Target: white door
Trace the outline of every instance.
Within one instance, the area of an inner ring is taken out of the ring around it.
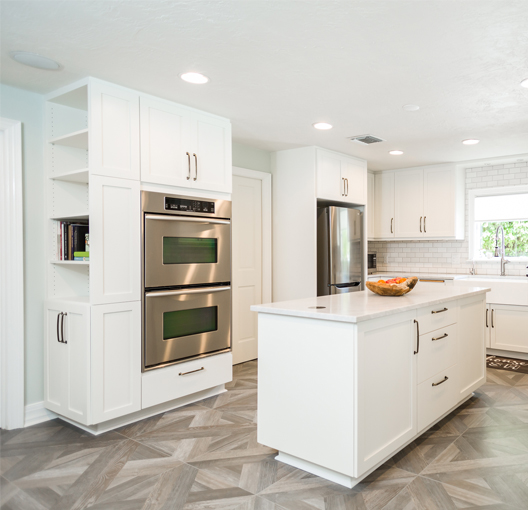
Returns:
[[[366,204],[367,182],[367,174],[366,165],[358,162],[352,159],[342,158],[341,165],[341,177],[345,179],[345,201],[350,203],[359,204]]]
[[[195,114],[193,125],[194,132],[193,137],[195,141],[191,165],[191,184],[192,188],[231,193],[232,187],[231,129],[231,124],[226,120],[202,114]]]
[[[192,161],[191,122],[189,112],[175,104],[155,99],[148,96],[141,96],[140,101],[141,123],[141,181],[183,187],[191,187],[191,169]]]
[[[257,334],[257,313],[250,311],[250,306],[262,303],[262,181],[258,179],[238,176],[233,176],[232,208],[232,247],[233,269],[232,277],[233,299],[233,364],[240,363],[257,358],[258,339]]]
[[[454,184],[455,172],[453,168],[429,168],[424,170],[424,181],[423,185],[424,201],[424,218],[423,223],[424,237],[446,237],[455,235],[455,223],[454,219],[455,207],[455,182]]]
[[[375,212],[374,229],[376,238],[385,238],[394,237],[395,228],[394,207],[394,196],[395,192],[394,185],[394,173],[382,173],[375,175],[374,197]]]
[[[373,173],[367,173],[367,192],[368,190],[367,203],[368,239],[373,239],[375,236],[375,181]]]
[[[345,190],[344,179],[342,176],[342,161],[339,155],[321,150],[317,150],[317,167],[316,171],[317,179],[317,184],[316,188],[317,194],[317,198],[322,198],[341,201],[345,201]]]
[[[420,169],[395,172],[395,183],[394,187],[395,191],[395,237],[411,238],[414,237],[423,237],[423,170]]]
[[[528,306],[519,306],[495,304],[490,304],[491,348],[512,351],[528,353]]]

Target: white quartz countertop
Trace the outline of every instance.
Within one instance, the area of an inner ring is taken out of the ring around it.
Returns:
[[[385,279],[384,277],[399,277],[406,276],[404,277],[416,276],[420,279],[447,280],[462,279],[468,276],[465,274],[446,274],[430,273],[408,272],[395,271],[393,272],[386,271],[384,272],[379,272],[368,275],[368,278],[372,278],[379,277]]]
[[[421,286],[419,282],[416,287],[409,293],[403,296],[394,297],[377,295],[368,290],[343,294],[303,299],[251,306],[251,310],[257,312],[334,321],[355,323],[411,310],[432,305],[440,304],[455,299],[484,294],[491,289],[484,287],[462,287],[444,286],[432,289],[428,286]]]

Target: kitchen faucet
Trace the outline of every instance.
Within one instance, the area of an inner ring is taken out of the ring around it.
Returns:
[[[509,261],[505,257],[505,248],[504,235],[504,231],[503,226],[499,225],[496,230],[496,240],[495,253],[495,257],[501,257],[500,264],[500,276],[505,276],[505,266]],[[499,234],[499,228],[502,234],[501,241],[501,250],[499,253],[499,242],[498,238]]]

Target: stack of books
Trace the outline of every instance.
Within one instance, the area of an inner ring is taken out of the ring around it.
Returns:
[[[81,223],[59,222],[59,226],[57,238],[57,259],[62,261],[67,260],[75,260],[74,252],[85,252],[85,236],[89,231],[89,225],[85,223]],[[84,260],[88,260],[85,256]]]

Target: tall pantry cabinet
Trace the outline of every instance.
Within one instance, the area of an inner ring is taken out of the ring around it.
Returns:
[[[141,347],[140,308],[141,301],[140,262],[140,202],[139,95],[127,89],[89,78],[48,96],[46,103],[46,146],[48,233],[45,367],[45,407],[84,425],[90,425],[140,410]],[[90,223],[90,261],[60,260],[60,221]]]

